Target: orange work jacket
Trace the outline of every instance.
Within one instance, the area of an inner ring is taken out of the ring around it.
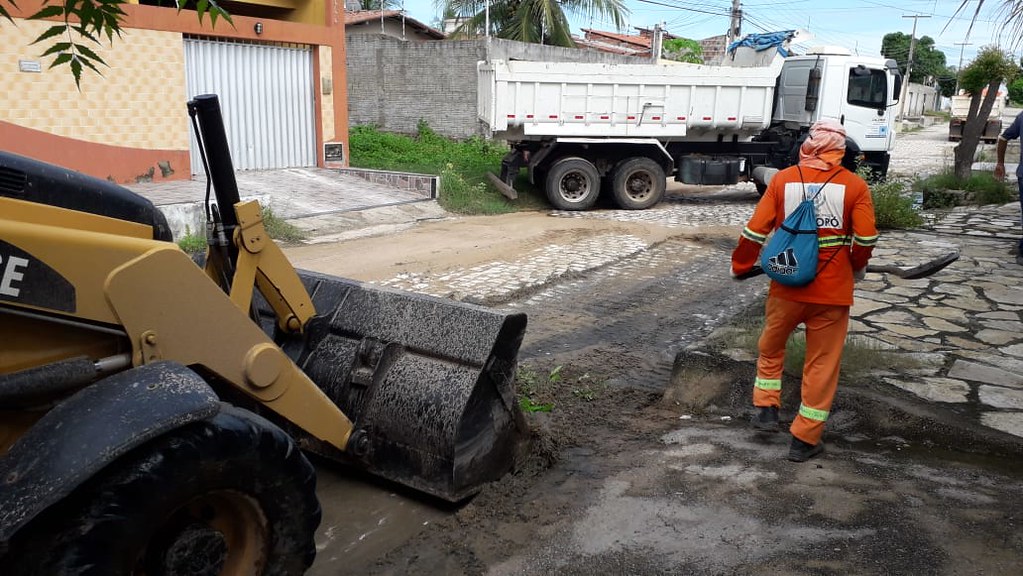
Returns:
[[[792,166],[775,174],[746,226],[732,255],[732,274],[740,275],[750,271],[757,262],[761,249],[769,234],[780,226],[785,217],[794,210],[803,199],[812,197],[819,185],[830,179],[816,199],[819,252],[818,272],[813,282],[801,287],[791,287],[772,281],[769,290],[770,296],[798,302],[849,306],[853,303],[853,271],[866,267],[878,237],[872,200],[868,186],[861,177],[839,166],[826,171],[804,166]]]

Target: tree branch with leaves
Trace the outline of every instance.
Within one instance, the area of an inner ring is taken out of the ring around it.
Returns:
[[[998,94],[1002,82],[1010,83],[1020,69],[1007,53],[995,46],[989,46],[982,49],[970,65],[964,67],[960,77],[960,87],[972,96],[968,115],[963,126],[962,139],[955,149],[954,169],[956,177],[962,180],[969,179],[972,173],[972,166],[977,147]]]
[[[459,19],[461,23],[454,33],[455,37],[469,38],[487,34],[497,37],[525,42],[570,47],[574,46],[566,13],[585,16],[591,15],[609,19],[618,30],[622,29],[629,10],[625,7],[624,0],[489,0],[447,0],[443,12]],[[485,30],[488,16],[490,31]]]
[[[80,89],[82,71],[87,68],[102,76],[99,66],[107,66],[106,61],[91,47],[102,45],[102,38],[112,45],[115,35],[120,39],[123,22],[126,15],[122,8],[128,0],[44,0],[42,7],[25,19],[55,22],[35,39],[32,44],[43,44],[46,48],[41,57],[54,56],[49,68],[68,65],[76,84]],[[207,14],[213,27],[220,17],[231,23],[230,14],[215,0],[168,0],[169,4],[175,5],[178,10],[195,7],[200,23]],[[12,12],[6,5],[20,10],[14,0],[0,0],[0,17],[14,25]]]

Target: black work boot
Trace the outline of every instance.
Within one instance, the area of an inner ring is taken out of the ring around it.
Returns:
[[[824,452],[824,446],[822,441],[815,445],[807,443],[794,436],[793,435],[788,456],[788,460],[796,462],[804,462],[815,456]]]
[[[753,426],[756,430],[768,432],[777,432],[780,430],[779,421],[779,408],[774,406],[770,406],[762,407],[756,407],[757,411],[752,421]]]

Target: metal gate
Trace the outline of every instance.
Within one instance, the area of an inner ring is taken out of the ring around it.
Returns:
[[[274,169],[316,165],[315,111],[312,57],[311,47],[238,42],[185,37],[184,42],[187,93],[189,98],[202,94],[217,94],[220,100],[235,170]],[[202,173],[202,165],[195,138],[192,133],[190,145],[192,173]]]

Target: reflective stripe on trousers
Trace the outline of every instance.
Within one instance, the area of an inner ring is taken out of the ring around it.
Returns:
[[[790,428],[793,435],[808,443],[817,444],[821,438],[837,387],[841,357],[848,325],[849,307],[795,302],[769,296],[765,308],[765,325],[758,343],[757,375],[753,393],[754,406],[781,406],[781,384],[786,343],[793,330],[800,324],[806,325],[806,359],[803,367],[800,408]]]

